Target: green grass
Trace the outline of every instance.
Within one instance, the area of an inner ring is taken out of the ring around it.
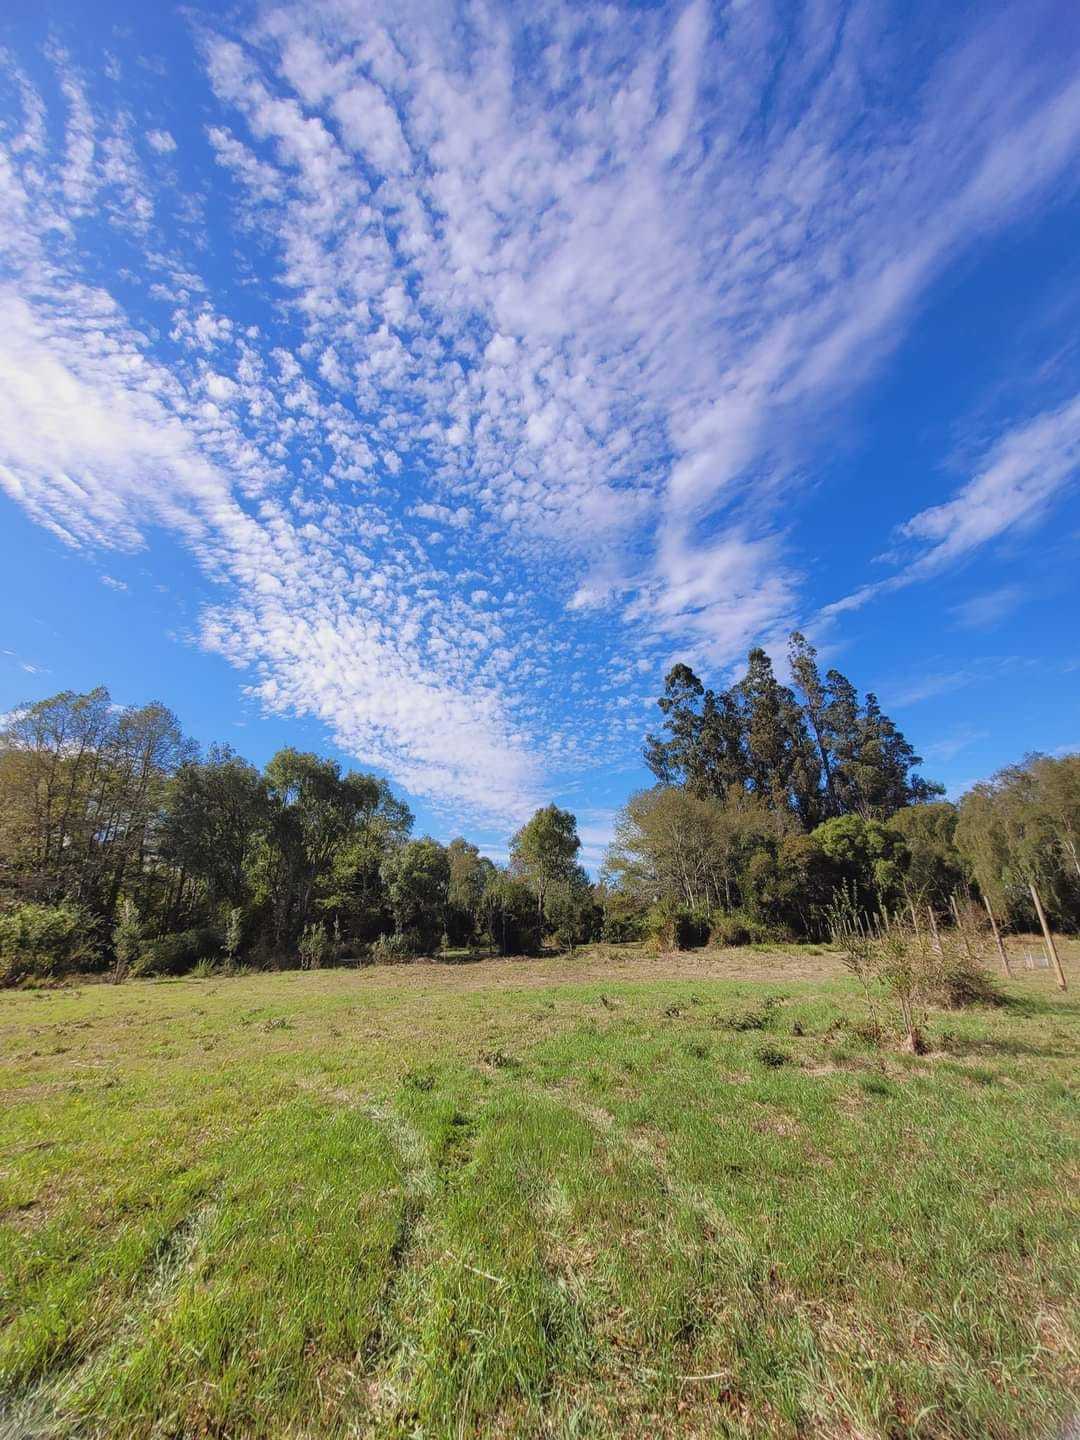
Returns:
[[[622,950],[562,960],[402,967],[80,987],[0,995],[0,1435],[307,1437],[519,1436],[1052,1437],[1077,1389],[1077,1000],[1054,991],[1044,971],[1018,975],[1005,1008],[934,1016],[935,1053],[919,1058],[870,1048],[857,1031],[862,1002],[826,950],[647,958]]]

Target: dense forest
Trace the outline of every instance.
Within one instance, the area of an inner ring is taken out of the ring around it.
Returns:
[[[765,651],[751,650],[743,679],[726,690],[707,689],[689,667],[677,664],[666,677],[657,733],[648,735],[644,755],[657,783],[627,800],[598,883],[580,866],[576,817],[552,804],[541,809],[510,839],[508,865],[500,868],[464,837],[448,843],[412,836],[413,816],[384,780],[290,748],[279,751],[261,771],[224,745],[200,752],[162,704],[118,708],[103,687],[84,695],[67,692],[16,708],[0,732],[0,980],[10,984],[85,970],[125,975],[179,974],[200,965],[318,965],[483,951],[517,954],[596,941],[646,940],[658,948],[828,937],[840,895],[851,914],[937,913],[978,900],[1005,926],[1034,926],[1037,894],[1052,924],[1072,931],[1080,920],[1080,756],[1032,756],[950,803],[919,773],[920,757],[876,701],[835,670],[820,674],[814,648],[796,632],[789,646],[791,685],[781,684]]]

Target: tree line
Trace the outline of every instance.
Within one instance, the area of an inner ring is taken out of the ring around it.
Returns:
[[[314,966],[345,957],[401,958],[448,948],[486,946],[508,953],[535,951],[547,932],[570,944],[598,933],[592,887],[576,857],[580,846],[574,816],[551,805],[539,811],[512,837],[510,866],[500,868],[462,836],[444,845],[430,837],[412,837],[413,815],[384,779],[293,748],[281,749],[261,771],[223,744],[200,754],[171,711],[159,703],[118,708],[102,686],[84,695],[68,691],[15,710],[0,733],[0,975],[9,981],[82,969],[112,968],[116,975],[178,973],[218,956],[258,964],[296,962]]]
[[[662,727],[647,738],[644,756],[658,783],[632,796],[620,813],[603,872],[630,931],[641,917],[672,944],[707,934],[718,940],[829,937],[838,894],[859,914],[872,917],[917,907],[948,917],[959,901],[980,897],[1004,926],[1035,926],[1040,902],[1058,927],[1074,930],[1080,920],[1080,756],[1034,756],[975,787],[956,805],[943,800],[943,787],[920,775],[921,758],[872,693],[862,696],[838,669],[820,673],[815,649],[800,632],[791,634],[788,655],[792,685],[781,684],[765,651],[751,649],[743,678],[729,689],[708,689],[686,664],[671,669],[659,700]]]
[[[565,948],[596,939],[650,941],[654,947],[827,937],[839,895],[851,913],[872,916],[914,907],[947,917],[959,898],[980,900],[1003,926],[1033,926],[1040,903],[1053,926],[1074,930],[1080,920],[1080,756],[1034,756],[976,786],[955,806],[919,770],[921,758],[879,704],[834,668],[821,675],[813,646],[797,632],[790,637],[790,686],[780,683],[764,650],[751,650],[744,677],[728,689],[708,689],[686,664],[671,669],[658,702],[662,724],[646,738],[644,757],[657,781],[623,806],[598,884],[581,868],[576,818],[553,804],[540,809],[511,839],[507,866],[498,866],[463,836],[448,843],[413,835],[413,814],[382,777],[343,769],[328,758],[285,747],[260,770],[222,744],[201,753],[162,704],[118,707],[103,686],[86,694],[66,692],[15,708],[0,731],[0,981],[106,968],[115,975],[179,973],[201,963],[321,965],[342,959],[390,959],[457,950],[533,954],[547,942]]]

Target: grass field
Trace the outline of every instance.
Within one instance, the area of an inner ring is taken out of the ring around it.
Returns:
[[[95,985],[0,995],[0,1434],[138,1437],[524,1436],[1053,1437],[1074,1405],[1079,1379],[1076,1056],[1080,1039],[1080,946],[1066,960],[1074,989],[1062,996],[1046,971],[1019,972],[1004,1008],[935,1015],[932,1055],[915,1058],[861,1040],[862,998],[827,951],[729,951],[648,959],[620,949],[570,958]]]

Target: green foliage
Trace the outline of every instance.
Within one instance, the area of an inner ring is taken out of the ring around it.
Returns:
[[[68,898],[86,906],[106,935],[111,931],[120,894],[149,891],[155,904],[163,899],[155,876],[147,872],[147,856],[153,856],[167,778],[194,752],[171,711],[157,703],[122,708],[112,705],[108,691],[102,686],[82,696],[69,691],[14,709],[0,734],[0,878],[20,897],[50,902]]]
[[[708,919],[708,939],[710,944],[717,947],[737,947],[778,939],[777,935],[758,917],[745,911],[714,911]]]
[[[478,847],[458,836],[447,847],[449,874],[447,898],[447,935],[451,946],[471,945],[478,939],[483,927],[482,905],[485,889],[496,872],[496,866],[486,857],[481,855]]]
[[[369,947],[368,956],[371,963],[380,964],[396,963],[416,958],[425,951],[420,935],[416,932],[396,932],[380,935]]]
[[[605,865],[605,873],[627,891],[649,902],[664,900],[691,910],[735,909],[743,902],[742,879],[748,860],[757,850],[775,848],[792,827],[791,819],[772,810],[761,799],[735,787],[721,797],[699,796],[689,789],[672,786],[658,786],[632,795],[620,814]]]
[[[837,882],[854,888],[855,902],[859,910],[874,913],[883,908],[890,909],[901,904],[904,898],[904,879],[908,862],[908,851],[902,835],[877,820],[865,819],[853,813],[828,820],[814,830],[810,838],[834,866]]]
[[[221,949],[221,933],[215,928],[203,926],[168,934],[143,944],[131,965],[130,974],[137,977],[172,976],[188,973],[199,960],[213,957]]]
[[[641,940],[645,937],[646,919],[649,907],[641,897],[628,891],[614,888],[603,884],[596,887],[597,898],[602,910],[602,923],[601,936],[603,940],[612,943],[624,943]]]
[[[837,867],[833,859],[812,835],[791,834],[783,836],[778,846],[758,849],[750,857],[741,878],[740,887],[747,910],[772,939],[784,935],[816,938],[825,932],[821,917],[838,879]]]
[[[525,882],[503,872],[496,872],[489,881],[481,900],[481,915],[484,928],[501,955],[538,953],[542,942],[541,925],[534,894]]]
[[[943,913],[948,911],[951,896],[965,884],[964,862],[956,843],[958,808],[946,801],[907,807],[890,817],[889,828],[903,838],[908,855],[905,871],[905,889],[913,899]]]
[[[234,964],[243,942],[244,930],[244,912],[242,907],[236,906],[230,908],[226,911],[223,935],[223,950],[230,964]]]
[[[386,786],[374,777],[351,771],[343,776],[336,762],[286,747],[271,758],[264,773],[271,807],[267,843],[263,850],[260,880],[270,903],[274,941],[282,947],[299,934],[314,916],[321,893],[333,882],[335,855],[367,826],[380,824],[387,805]]]
[[[524,879],[535,895],[538,913],[542,925],[545,909],[545,901],[552,885],[571,880],[580,846],[575,817],[569,812],[551,804],[536,811],[532,817],[513,837],[511,843],[511,867],[514,873]]]
[[[429,836],[406,844],[391,853],[383,863],[381,872],[397,933],[418,936],[420,950],[430,952],[436,949],[445,927],[450,879],[450,865],[446,849]]]
[[[708,942],[710,930],[709,918],[705,913],[662,900],[651,907],[645,919],[645,935],[651,949],[656,953],[699,948]]]
[[[874,1028],[879,1025],[874,996],[877,989],[898,1006],[907,1047],[916,1054],[923,1051],[930,1006],[958,1008],[974,1004],[1000,1004],[1000,995],[984,966],[990,955],[989,938],[984,927],[974,925],[969,914],[957,928],[935,932],[900,918],[886,924],[859,911],[854,885],[837,891],[830,913],[834,943],[841,949],[847,966],[863,987]]]
[[[755,794],[774,810],[796,817],[803,830],[833,816],[851,813],[884,820],[897,810],[942,792],[916,774],[920,758],[870,693],[862,703],[849,680],[834,669],[821,679],[813,646],[797,631],[791,635],[790,664],[799,695],[776,680],[769,656],[758,647],[749,652],[745,677],[728,690],[708,690],[689,667],[680,663],[669,672],[658,704],[664,719],[661,734],[648,736],[644,759],[663,785],[681,784],[701,796],[722,797],[734,788]]]
[[[988,897],[1002,920],[1019,924],[1035,923],[1030,884],[1036,885],[1048,914],[1066,928],[1080,927],[1080,755],[1068,755],[1057,759],[1033,754],[1021,765],[1009,767],[974,787],[961,800],[955,841],[982,893]]]
[[[250,898],[253,866],[260,846],[265,843],[270,817],[269,801],[265,783],[256,768],[240,758],[227,746],[213,746],[204,761],[191,760],[180,768],[167,787],[161,834],[161,853],[202,883],[210,900],[240,907]]]
[[[332,939],[324,923],[320,921],[311,923],[304,927],[297,944],[297,949],[302,969],[318,969],[327,964],[333,956],[334,947]]]
[[[572,952],[577,946],[590,943],[600,938],[603,930],[604,914],[602,907],[595,902],[591,886],[587,882],[563,885],[549,895],[546,908],[546,919],[558,947],[562,950]]]
[[[99,968],[102,956],[93,918],[84,907],[70,900],[53,904],[22,902],[0,912],[0,985],[14,985],[26,980],[55,980],[80,971]]]
[[[121,899],[117,913],[117,920],[112,933],[114,960],[114,978],[118,981],[122,980],[136,958],[142,941],[143,929],[141,918],[137,906],[131,897],[126,896]]]

